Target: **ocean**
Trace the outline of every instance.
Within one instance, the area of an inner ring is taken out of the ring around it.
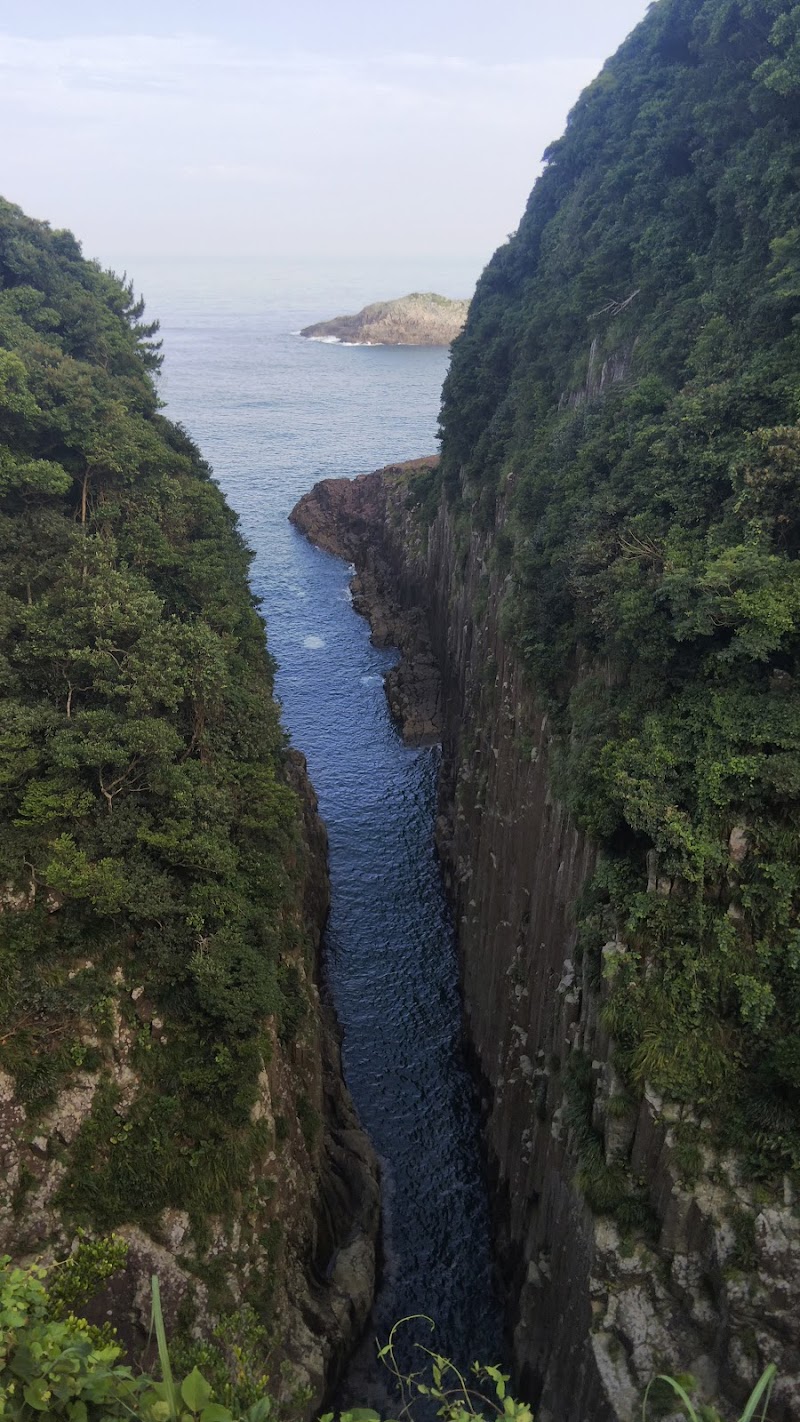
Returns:
[[[277,689],[291,741],[305,753],[330,837],[332,908],[324,949],[325,971],[342,1028],[344,1072],[358,1110],[382,1160],[384,1199],[384,1270],[373,1318],[341,1401],[379,1404],[383,1395],[373,1338],[383,1343],[396,1320],[421,1313],[434,1321],[436,1332],[413,1335],[466,1366],[476,1358],[495,1363],[501,1355],[501,1316],[492,1281],[489,1216],[474,1090],[463,1060],[454,934],[433,845],[438,749],[404,747],[389,718],[381,681],[396,654],[371,646],[367,624],[351,610],[347,565],[311,547],[286,521],[294,502],[320,478],[355,474],[434,451],[440,393],[449,355],[443,349],[355,347],[305,341],[296,334],[304,324],[361,308],[368,301],[431,288],[456,297],[471,294],[478,264],[353,263],[316,270],[302,264],[140,263],[135,282],[162,323],[165,361],[160,386],[168,415],[184,424],[209,460],[254,553],[252,584],[267,622],[269,646],[278,663]]]

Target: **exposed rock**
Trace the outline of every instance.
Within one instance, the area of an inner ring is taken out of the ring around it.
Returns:
[[[516,1385],[537,1404],[537,1416],[568,1422],[627,1422],[640,1414],[643,1389],[656,1371],[693,1371],[706,1394],[738,1407],[768,1362],[776,1363],[780,1376],[769,1411],[774,1422],[800,1418],[800,1225],[791,1188],[766,1205],[744,1184],[737,1160],[716,1153],[707,1134],[701,1136],[700,1178],[690,1189],[681,1182],[675,1135],[683,1120],[704,1129],[692,1114],[648,1089],[639,1101],[629,1100],[615,1070],[600,1011],[610,978],[628,945],[614,937],[603,947],[600,984],[577,957],[574,905],[597,859],[551,791],[548,770],[549,728],[500,629],[502,575],[488,571],[492,533],[459,535],[444,506],[425,536],[415,521],[399,469],[358,481],[328,481],[300,503],[293,517],[319,541],[355,561],[363,583],[366,568],[379,569],[380,602],[408,629],[427,624],[420,643],[440,667],[443,762],[437,838],[458,925],[467,1029],[487,1111],[485,1128],[495,1192],[498,1245],[513,1332]],[[607,1161],[645,1184],[655,1238],[620,1233],[609,1218],[593,1216],[575,1180],[581,1145],[571,1125],[566,1066],[575,1052],[591,1065],[592,1119]],[[658,895],[677,892],[653,855],[643,885]],[[738,826],[730,837],[733,864],[747,852],[746,828]],[[738,1246],[734,1220],[748,1220],[748,1251]],[[497,528],[506,516],[500,499]]]
[[[72,1085],[66,1088],[59,1093],[55,1106],[40,1120],[41,1132],[49,1138],[55,1137],[65,1143],[70,1143],[75,1139],[83,1123],[90,1113],[98,1081],[97,1074],[78,1074]]]
[[[341,316],[306,327],[299,333],[306,338],[334,340],[348,343],[427,346],[449,346],[464,326],[469,305],[468,300],[456,300],[431,293],[414,293],[400,298],[371,304],[355,315]]]
[[[317,546],[355,564],[357,570],[350,584],[354,609],[368,618],[375,646],[398,646],[402,657],[386,676],[385,687],[391,711],[407,743],[419,745],[439,740],[441,732],[441,681],[424,613],[417,606],[404,607],[396,595],[398,566],[386,560],[386,547],[374,538],[374,528],[383,526],[387,515],[387,491],[409,472],[436,468],[435,456],[392,466],[354,479],[332,479],[319,482],[292,510],[289,520]]]
[[[0,887],[0,913],[9,912],[19,912],[29,908],[34,902],[36,895],[36,883],[32,880],[27,888],[16,888],[13,883],[9,882]]]
[[[250,1180],[235,1218],[207,1217],[199,1240],[186,1212],[169,1208],[147,1229],[124,1221],[116,1231],[129,1242],[128,1264],[93,1302],[89,1315],[100,1323],[112,1318],[132,1357],[148,1359],[151,1274],[158,1274],[168,1328],[185,1323],[187,1308],[197,1337],[207,1332],[220,1308],[203,1281],[205,1266],[216,1262],[228,1308],[244,1301],[269,1277],[272,1284],[269,1327],[274,1346],[268,1370],[287,1395],[300,1385],[309,1391],[308,1416],[316,1412],[362,1331],[373,1299],[380,1198],[377,1159],[360,1125],[342,1078],[338,1034],[332,1010],[317,984],[317,951],[328,908],[327,838],[302,754],[288,753],[288,777],[301,798],[305,833],[303,898],[297,905],[298,955],[294,966],[311,1005],[303,1031],[288,1050],[280,1043],[274,1023],[265,1023],[269,1062],[260,1075],[252,1119],[267,1123],[273,1144],[278,1113],[287,1125],[287,1139],[252,1162]],[[75,1234],[59,1198],[69,1152],[90,1114],[100,1080],[115,1088],[115,1110],[121,1125],[141,1086],[134,1064],[138,1030],[125,1017],[137,1013],[143,1027],[158,1033],[166,1019],[144,1010],[144,985],[127,982],[121,966],[111,976],[119,998],[109,1000],[110,1028],[101,1042],[87,1024],[83,1037],[101,1052],[102,1064],[95,1072],[77,1070],[45,1112],[28,1111],[19,1099],[13,1076],[0,1069],[0,1251],[18,1260],[66,1254]],[[300,1129],[297,1104],[301,1094],[322,1125],[312,1145]]]

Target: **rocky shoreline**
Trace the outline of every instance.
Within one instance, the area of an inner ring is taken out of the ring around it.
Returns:
[[[418,605],[403,606],[396,595],[396,569],[387,561],[383,545],[374,538],[374,530],[386,521],[387,487],[409,474],[435,468],[439,458],[432,456],[393,465],[358,477],[322,480],[301,498],[288,517],[294,526],[318,547],[353,564],[356,570],[350,583],[354,609],[369,621],[374,646],[399,648],[400,659],[386,676],[385,689],[391,713],[408,745],[435,744],[441,739],[442,688],[425,613]]]

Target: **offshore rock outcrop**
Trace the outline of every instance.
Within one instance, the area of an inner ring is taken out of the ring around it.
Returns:
[[[190,1317],[193,1336],[206,1336],[222,1312],[235,1312],[241,1304],[269,1301],[269,1366],[275,1384],[312,1416],[336,1380],[362,1330],[372,1304],[380,1204],[377,1160],[342,1079],[337,1020],[318,983],[318,948],[328,909],[327,837],[302,754],[290,750],[285,772],[302,805],[304,850],[301,899],[296,905],[299,950],[292,965],[310,1007],[304,1026],[290,1046],[283,1045],[274,1022],[265,1023],[268,1065],[261,1073],[252,1116],[261,1126],[269,1146],[252,1165],[250,1185],[234,1218],[211,1217],[199,1222],[177,1208],[166,1210],[148,1226],[124,1224],[114,1232],[129,1245],[126,1266],[92,1302],[89,1315],[102,1322],[110,1317],[133,1358],[141,1355],[150,1333],[150,1276],[158,1274],[168,1328],[173,1331]],[[75,1238],[58,1196],[66,1171],[62,1158],[90,1115],[100,1081],[99,1072],[79,1072],[43,1116],[31,1117],[17,1095],[13,1076],[0,1070],[0,1251],[16,1259],[62,1257]],[[146,983],[125,980],[121,967],[115,977],[114,1027],[110,1049],[103,1046],[103,1067],[117,1085],[120,1116],[139,1088],[134,1055],[143,1035],[157,1043],[172,1029],[149,1000]]]
[[[459,532],[446,505],[425,529],[401,467],[356,480],[327,481],[305,496],[292,518],[311,538],[355,561],[374,624],[382,628],[387,605],[394,625],[416,627],[424,610],[421,652],[440,667],[443,758],[438,843],[458,923],[466,1023],[484,1093],[486,1138],[495,1187],[497,1242],[511,1325],[518,1385],[538,1403],[537,1416],[568,1422],[630,1422],[640,1411],[643,1388],[662,1369],[692,1372],[707,1395],[739,1404],[769,1361],[780,1370],[770,1415],[781,1422],[800,1416],[800,1224],[796,1199],[787,1180],[782,1199],[761,1195],[743,1180],[737,1161],[702,1145],[696,1182],[687,1186],[680,1151],[680,1126],[703,1124],[649,1090],[636,1102],[617,1077],[601,1013],[606,988],[576,952],[575,904],[595,868],[596,854],[552,792],[549,725],[501,631],[500,612],[505,580],[490,554],[505,517],[502,503],[490,533]],[[649,1228],[622,1228],[612,1215],[593,1215],[580,1186],[594,1166],[584,1147],[587,1126],[605,1161],[639,1183],[648,1208]],[[603,949],[606,973],[627,945],[615,939]],[[653,865],[651,892],[666,891]]]
[[[306,327],[300,333],[302,337],[359,344],[434,346],[449,346],[463,328],[469,305],[468,300],[457,300],[430,293],[415,293],[403,297],[371,304],[354,315],[341,316]]]

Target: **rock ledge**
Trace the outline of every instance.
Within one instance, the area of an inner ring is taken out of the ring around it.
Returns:
[[[354,609],[369,620],[374,646],[397,646],[402,657],[386,676],[385,687],[390,709],[407,743],[420,746],[441,740],[441,681],[426,618],[420,606],[400,606],[395,593],[399,569],[392,564],[390,543],[375,537],[375,531],[385,526],[387,515],[387,489],[410,473],[435,468],[438,462],[436,455],[395,465],[359,477],[322,480],[300,499],[288,518],[315,545],[354,564],[356,571],[350,583]]]

